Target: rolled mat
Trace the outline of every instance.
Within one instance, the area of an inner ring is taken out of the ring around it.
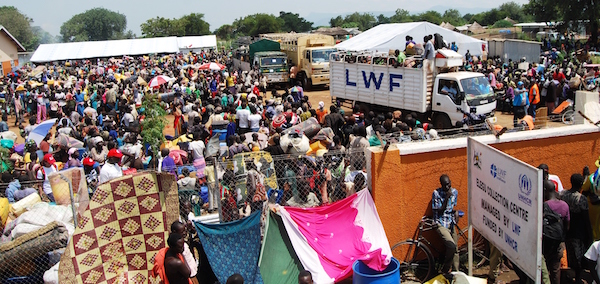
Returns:
[[[66,227],[57,221],[54,221],[37,230],[21,236],[10,242],[0,245],[0,272],[5,271],[13,270],[18,266],[35,258],[57,249],[66,247],[69,237]]]

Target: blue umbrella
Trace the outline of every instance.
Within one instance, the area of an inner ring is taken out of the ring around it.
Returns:
[[[34,140],[39,147],[40,142],[44,139],[54,125],[56,121],[56,119],[51,119],[43,122],[34,127],[32,131],[28,134],[28,139]]]

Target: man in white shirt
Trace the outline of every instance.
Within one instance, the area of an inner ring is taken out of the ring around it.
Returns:
[[[592,277],[594,281],[596,284],[600,284],[600,248],[600,241],[595,241],[589,248],[585,254],[584,255],[587,261],[587,268],[591,271]]]
[[[236,110],[236,118],[237,124],[239,128],[239,134],[241,135],[246,133],[249,132],[249,123],[248,118],[250,115],[250,111],[247,107],[247,101],[243,100],[240,107]]]
[[[189,142],[188,146],[188,150],[192,152],[193,159],[195,160],[201,158],[205,157],[204,156],[205,145],[203,141],[199,138],[197,133],[193,133],[193,141]]]
[[[119,150],[115,149],[111,149],[108,154],[108,159],[106,164],[101,168],[99,178],[99,184],[106,182],[119,177],[124,176],[121,168],[118,164],[121,159],[123,155]]]
[[[57,166],[55,164],[55,160],[52,154],[45,154],[42,161],[41,165],[42,165],[36,174],[37,179],[44,181],[42,186],[43,192],[47,195],[51,202],[56,202],[53,195],[52,190],[48,177],[50,174],[58,172]]]
[[[260,122],[262,118],[260,114],[258,114],[255,106],[251,105],[250,108],[251,115],[248,117],[249,127],[252,132],[258,132],[258,131],[260,127]]]

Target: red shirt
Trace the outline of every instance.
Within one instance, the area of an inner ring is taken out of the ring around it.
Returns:
[[[561,72],[557,73],[553,73],[553,79],[555,80],[559,80],[557,81],[561,82],[566,79],[565,75]]]

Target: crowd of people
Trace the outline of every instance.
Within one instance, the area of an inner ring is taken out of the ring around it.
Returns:
[[[542,283],[551,284],[560,284],[562,280],[571,283],[584,283],[599,282],[597,264],[600,259],[600,241],[597,241],[600,236],[597,230],[600,226],[597,207],[600,203],[597,194],[598,171],[592,174],[587,166],[583,169],[582,173],[575,173],[571,175],[570,180],[571,188],[565,188],[558,176],[550,174],[548,165],[540,164],[537,168],[542,170],[543,178],[543,203],[542,276]],[[440,188],[433,191],[431,204],[437,232],[445,247],[444,261],[440,272],[451,278],[450,272],[459,270],[459,259],[456,226],[457,222],[456,211],[458,192],[452,185],[448,175],[442,174],[440,178]],[[496,283],[497,277],[502,271],[501,266],[503,259],[501,252],[492,244],[490,244],[488,283]],[[504,267],[512,267],[515,271],[519,278],[519,283],[534,283],[519,267],[507,261]],[[572,273],[561,276],[561,261],[565,257]]]
[[[5,195],[12,204],[38,191],[48,201],[55,201],[48,175],[58,171],[75,167],[84,168],[91,194],[97,185],[136,171],[155,169],[176,174],[180,190],[199,190],[203,185],[209,188],[203,211],[211,213],[220,208],[223,222],[234,221],[262,208],[266,201],[297,207],[313,207],[337,201],[367,187],[366,161],[363,152],[364,148],[395,142],[438,139],[437,131],[428,123],[420,121],[417,114],[398,111],[384,113],[364,112],[357,106],[348,112],[335,104],[326,109],[324,102],[311,101],[300,85],[281,91],[271,90],[258,70],[243,71],[232,68],[231,54],[222,50],[196,53],[156,55],[104,59],[78,60],[24,67],[3,78],[0,92],[4,97],[0,127],[1,145],[7,154],[2,153],[2,180],[6,185]],[[515,125],[532,130],[538,106],[547,106],[549,114],[564,101],[574,99],[573,91],[600,76],[598,69],[585,68],[582,60],[564,50],[551,50],[543,56],[541,62],[531,64],[523,71],[516,62],[501,63],[499,57],[478,62],[468,55],[464,68],[486,73],[493,88],[509,97],[512,111],[515,115]],[[173,116],[174,135],[156,153],[143,142],[141,122],[149,115],[143,105],[148,96],[157,96],[161,101],[160,106]],[[258,165],[250,157],[245,164],[245,175],[239,177],[235,167],[226,166],[237,155],[263,151],[272,157],[272,167]],[[169,245],[174,251],[165,251],[165,266],[177,267],[179,253],[184,251],[181,241],[183,233],[174,233],[169,238]],[[37,126],[51,118],[56,118],[56,124],[40,143],[28,138]],[[567,242],[566,249],[581,261],[584,249],[592,244],[587,239],[575,244]],[[210,158],[216,158],[212,168],[223,173],[217,177],[193,171]],[[565,190],[562,195],[573,214],[583,214],[571,198],[577,190]],[[13,145],[17,137],[9,130],[8,115],[15,117],[14,125],[25,139],[23,146]],[[435,37],[425,37],[424,58],[433,57]],[[182,200],[184,222],[193,217],[190,200]],[[224,67],[219,70],[202,70],[197,67],[208,62],[220,62]],[[432,203],[441,216],[447,202],[442,195]],[[171,79],[155,88],[147,86],[159,74]],[[385,134],[394,134],[397,140],[391,142],[380,137]],[[395,52],[398,62],[405,60],[405,53]],[[267,178],[272,175],[276,176],[275,185],[268,185]],[[412,37],[407,43],[406,50],[415,49]],[[572,183],[576,189],[581,178],[574,175]],[[443,187],[451,187],[447,176],[441,181]],[[245,184],[245,193],[239,189],[241,178]],[[182,274],[188,275],[193,272],[181,268]],[[554,271],[554,263],[549,263],[547,269]],[[448,261],[443,269],[451,269]]]

